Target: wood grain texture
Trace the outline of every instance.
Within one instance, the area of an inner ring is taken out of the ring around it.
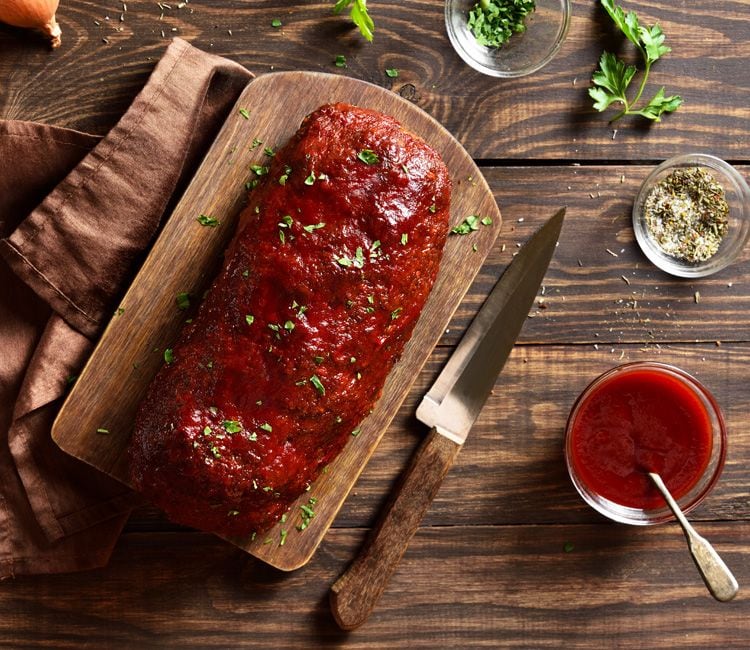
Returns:
[[[262,148],[250,146],[256,136],[272,145],[284,143],[295,133],[304,116],[321,105],[335,101],[345,101],[392,114],[408,130],[422,137],[440,153],[455,183],[451,203],[451,225],[456,225],[473,212],[491,218],[492,224],[480,228],[471,239],[476,251],[461,244],[459,236],[448,238],[438,277],[411,339],[387,381],[376,407],[361,425],[361,433],[291,507],[287,525],[283,521],[255,540],[232,540],[280,569],[296,569],[310,558],[450,319],[498,234],[502,221],[490,191],[470,157],[439,124],[398,96],[373,85],[338,76],[315,73],[289,72],[266,76],[248,85],[120,304],[121,313],[115,314],[64,404],[53,428],[52,437],[63,450],[120,480],[128,482],[126,449],[139,403],[187,315],[176,306],[175,297],[182,291],[196,297],[204,292],[231,235],[246,192],[244,188],[250,163],[264,164]],[[302,534],[294,528],[300,523],[300,508],[313,495],[317,500],[314,519]],[[216,229],[200,225],[197,220],[199,214],[210,215],[221,223]],[[238,112],[240,108],[251,107],[248,119]]]
[[[676,524],[645,529],[609,524],[597,525],[441,527],[419,530],[369,624],[350,634],[339,630],[330,615],[326,596],[329,584],[360,545],[366,530],[332,530],[314,559],[300,571],[284,575],[208,534],[124,534],[107,570],[40,579],[22,577],[0,586],[0,632],[6,647],[103,648],[272,648],[276,650],[312,648],[519,648],[694,648],[747,648],[750,643],[747,594],[742,591],[732,604],[713,602],[695,570]],[[701,525],[701,532],[716,545],[743,585],[749,583],[750,524],[713,522]]]
[[[526,343],[581,343],[617,346],[631,342],[654,348],[667,342],[750,341],[750,286],[747,281],[750,270],[750,245],[746,247],[738,261],[712,276],[694,280],[673,277],[659,270],[644,256],[634,238],[631,213],[634,197],[653,166],[614,163],[610,165],[509,166],[481,168],[504,215],[504,225],[496,244],[440,343],[454,345],[513,255],[553,211],[566,204],[567,215],[558,246],[529,319],[519,341]],[[738,166],[739,171],[750,179],[750,167]]]
[[[408,466],[391,493],[391,497],[381,513],[367,540],[353,562],[331,587],[330,598],[332,613],[338,625],[345,630],[353,630],[364,624],[379,600],[404,553],[461,448],[458,444],[444,437],[433,428],[427,435],[411,459]]]
[[[235,59],[256,73],[302,69],[332,71],[392,88],[442,122],[475,157],[491,159],[596,160],[612,159],[657,160],[694,149],[734,160],[748,160],[745,142],[750,124],[746,101],[750,78],[746,62],[750,55],[750,0],[723,0],[701,3],[656,4],[640,0],[624,3],[648,23],[660,22],[673,51],[655,65],[647,92],[654,92],[662,85],[686,99],[679,111],[655,126],[639,120],[620,120],[615,141],[609,115],[595,113],[585,90],[604,48],[633,55],[622,43],[604,12],[589,0],[575,0],[569,35],[556,59],[533,76],[512,80],[493,80],[469,69],[451,48],[445,32],[442,3],[417,0],[373,2],[370,11],[376,23],[375,41],[367,45],[344,16],[331,16],[329,2],[293,3],[228,0],[169,4],[162,12],[156,2],[130,1],[124,13],[120,2],[102,6],[89,0],[67,0],[57,14],[63,30],[63,46],[50,53],[42,41],[10,28],[0,28],[0,117],[43,121],[103,134],[115,123],[142,85],[170,37],[181,36],[200,48]],[[347,56],[347,69],[336,69],[332,63],[338,53]],[[385,68],[397,68],[401,74],[394,80],[386,77]],[[270,19],[281,18],[284,27],[274,30]]]

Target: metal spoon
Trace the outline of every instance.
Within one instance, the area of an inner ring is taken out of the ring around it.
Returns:
[[[682,528],[688,543],[689,549],[695,563],[708,589],[714,598],[722,602],[730,601],[738,593],[738,583],[733,575],[716,551],[707,540],[699,535],[688,521],[658,473],[649,472],[649,476],[663,496]]]

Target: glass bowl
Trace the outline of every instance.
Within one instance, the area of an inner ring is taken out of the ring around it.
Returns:
[[[666,364],[654,362],[634,362],[618,366],[597,377],[580,395],[573,406],[566,425],[565,442],[565,455],[568,472],[575,487],[585,502],[601,514],[617,522],[635,525],[652,525],[674,520],[674,516],[665,502],[652,508],[644,509],[623,505],[607,498],[591,487],[584,477],[584,462],[576,457],[574,449],[575,427],[584,407],[596,390],[617,378],[622,378],[624,374],[643,370],[663,376],[665,380],[676,383],[691,399],[695,398],[699,407],[706,415],[710,424],[711,447],[706,465],[697,481],[682,495],[675,499],[684,513],[692,510],[706,497],[717,481],[723,468],[726,454],[726,430],[722,414],[716,401],[707,389],[693,377],[679,368]],[[657,503],[662,500],[653,486],[653,494]],[[633,448],[634,462],[638,463],[637,451]],[[651,453],[650,449],[643,447],[645,453]],[[607,431],[607,435],[617,435]]]
[[[513,34],[500,48],[490,48],[477,43],[467,24],[469,12],[476,3],[476,0],[446,0],[445,9],[446,27],[451,44],[460,57],[471,67],[484,74],[497,77],[518,77],[530,74],[540,69],[552,59],[561,47],[567,33],[571,12],[570,0],[536,0],[536,10],[525,18],[526,32]]]
[[[740,173],[728,163],[712,155],[694,153],[678,156],[667,160],[655,168],[643,182],[634,203],[632,213],[633,226],[636,239],[643,252],[649,260],[662,270],[679,277],[692,278],[704,277],[723,269],[739,257],[750,235],[750,188]],[[648,196],[658,182],[665,178],[676,169],[695,167],[706,169],[724,189],[726,200],[729,206],[728,229],[716,253],[706,261],[692,262],[669,255],[661,249],[648,231],[644,214],[644,205]]]

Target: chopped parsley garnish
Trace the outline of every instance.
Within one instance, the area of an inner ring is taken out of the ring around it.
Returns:
[[[357,247],[355,254],[354,265],[357,268],[363,268],[365,259],[362,247]]]
[[[408,242],[408,235],[407,233],[403,233],[401,236],[401,240],[400,240],[402,245],[406,245]]]
[[[285,543],[288,534],[287,530],[282,529],[280,532],[280,539],[279,546],[283,546]]]
[[[364,149],[357,154],[357,158],[361,161],[369,165],[375,164],[379,162],[379,158],[376,153],[369,149]]]
[[[248,120],[250,116],[249,112],[247,109],[243,108],[239,108],[238,112],[244,119]]]
[[[325,394],[325,388],[321,381],[317,375],[312,375],[309,380],[310,382],[319,393],[321,396]]]
[[[320,356],[317,356],[313,357],[314,362],[318,365],[322,363],[324,361],[324,357]]]
[[[470,234],[471,232],[479,230],[480,218],[475,215],[469,215],[460,224],[451,229],[451,233],[462,235]],[[483,219],[480,223],[484,223]]]
[[[309,186],[313,185],[316,179],[315,172],[311,171],[307,178],[305,179],[304,183]]]
[[[290,332],[294,330],[295,326],[294,322],[290,320],[287,320],[284,324],[284,329]]]
[[[279,325],[271,323],[272,324],[268,324],[268,328],[276,332],[278,332],[280,328]]]
[[[213,455],[217,459],[221,457],[221,454],[219,450],[216,446],[211,446],[210,450]]]
[[[254,138],[250,148],[250,150],[252,150],[263,144],[263,141],[259,140],[258,138]]]
[[[351,432],[351,434],[353,437],[357,437],[361,432],[361,428],[358,427]]]
[[[186,310],[190,307],[190,303],[189,294],[186,292],[181,292],[176,295],[176,304],[180,310]]]
[[[164,350],[164,352],[163,356],[165,363],[169,364],[173,362],[174,358],[173,350],[170,348],[168,348]]]
[[[275,156],[275,151],[270,147],[265,147],[264,150],[264,155],[271,157]]]
[[[212,432],[212,430],[210,426],[206,426],[205,428],[204,426],[203,432],[204,436],[210,436]]]
[[[398,308],[392,311],[391,314],[391,320],[395,320],[399,318],[403,309],[403,307],[398,307]]]
[[[367,298],[369,304],[374,304],[375,301],[374,296],[375,295],[368,295]]]
[[[115,313],[115,315],[119,316],[124,314],[125,312],[125,308],[121,307],[118,307]]]
[[[317,503],[317,499],[312,496],[309,500],[307,505],[300,505],[301,517],[302,521],[297,527],[298,530],[301,531],[305,530],[309,525],[311,520],[315,517],[315,512],[312,506],[313,506]]]
[[[428,208],[430,212],[434,214],[436,211],[436,204],[433,204]]]
[[[248,325],[252,325],[254,322],[254,316],[251,314],[247,314],[245,317],[246,322]]]
[[[279,19],[277,18],[273,18],[271,22],[271,26],[275,28],[280,28],[282,25],[282,21]]]
[[[257,441],[257,434],[256,432],[252,432],[247,436],[248,440],[249,440],[253,442]]]
[[[485,217],[481,219],[482,226],[483,225],[488,226],[492,224],[494,222],[493,221],[491,217]]]
[[[245,185],[245,189],[249,191],[253,189],[258,186],[260,180],[256,179],[252,179],[252,180],[246,182]]]
[[[281,222],[278,225],[283,228],[287,228],[292,226],[293,224],[293,220],[291,216],[292,215],[285,215],[281,218]]]
[[[279,230],[279,234],[278,232],[280,242],[283,244],[285,244],[285,235],[283,231],[281,230]]]
[[[260,425],[260,427],[261,429],[267,432],[272,432],[272,426],[268,423],[267,422]]]
[[[303,226],[303,228],[306,232],[311,233],[315,230],[323,228],[325,225],[324,221],[316,224],[310,224]]]
[[[334,62],[335,66],[341,68],[346,68],[347,66],[346,59],[345,55],[340,54],[335,57]]]
[[[392,68],[390,68],[385,70],[386,75],[390,78],[396,78],[400,75],[398,69]]]
[[[242,430],[242,426],[239,421],[233,420],[226,420],[221,423],[226,432],[231,434],[238,433]]]
[[[338,264],[345,267],[349,267],[353,265],[353,263],[351,259],[347,257],[343,256],[336,260]]]
[[[213,227],[220,225],[220,221],[213,217],[204,214],[200,214],[197,220],[202,226]]]
[[[108,434],[111,432],[106,428],[101,427],[96,429],[96,433],[101,434]]]
[[[250,168],[257,176],[262,176],[268,173],[270,167],[256,164],[251,164]]]

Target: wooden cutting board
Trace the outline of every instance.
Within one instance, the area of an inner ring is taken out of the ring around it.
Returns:
[[[174,210],[63,405],[51,432],[54,441],[65,451],[127,484],[127,461],[125,453],[137,407],[185,319],[193,313],[179,310],[175,297],[182,291],[200,297],[216,273],[246,197],[245,183],[254,177],[249,165],[267,163],[263,147],[279,148],[295,133],[305,115],[325,103],[343,101],[390,114],[441,153],[453,180],[451,226],[471,215],[492,218],[492,223],[466,236],[449,235],[438,279],[402,358],[389,375],[381,399],[346,448],[290,510],[285,521],[252,541],[229,540],[253,555],[284,571],[303,566],[315,551],[485,259],[499,232],[501,217],[490,190],[470,156],[442,126],[424,112],[391,91],[348,77],[309,72],[285,72],[262,75],[245,89],[179,203]],[[301,507],[313,497],[315,515],[308,527],[300,532]],[[196,220],[202,214],[218,219],[220,226],[207,228]]]

